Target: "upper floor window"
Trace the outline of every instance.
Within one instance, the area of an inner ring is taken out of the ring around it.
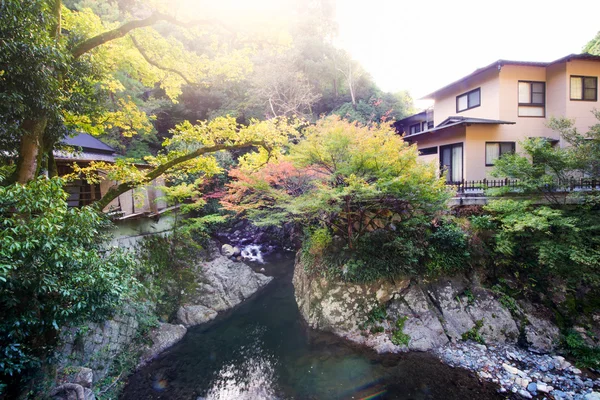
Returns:
[[[461,112],[473,108],[480,106],[481,104],[480,88],[478,88],[473,90],[466,93],[460,95],[456,97],[456,111]]]
[[[421,130],[421,123],[416,123],[418,124],[414,124],[409,127],[409,135],[415,134],[420,132]]]
[[[571,76],[570,81],[570,99],[572,100],[593,101],[597,101],[598,77],[578,76]]]
[[[518,115],[522,117],[545,117],[545,82],[525,81],[518,81]]]

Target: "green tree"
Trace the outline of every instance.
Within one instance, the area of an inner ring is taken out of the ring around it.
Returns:
[[[559,133],[563,142],[568,146],[561,147],[555,146],[548,140],[541,138],[528,138],[520,144],[523,149],[523,154],[506,154],[497,161],[491,175],[518,179],[521,192],[530,196],[537,196],[542,195],[553,204],[563,203],[569,199],[563,195],[568,186],[569,180],[583,178],[590,180],[600,180],[600,123],[593,125],[587,133],[580,133],[573,125],[573,121],[565,118],[553,118],[548,125]],[[512,190],[510,186],[490,191],[496,195],[510,194]],[[600,120],[600,112],[594,111],[596,118]]]
[[[23,390],[21,379],[36,370],[47,367],[58,341],[61,328],[82,323],[89,320],[100,321],[108,317],[123,300],[134,293],[135,281],[132,277],[134,261],[120,250],[106,250],[102,244],[107,223],[93,208],[69,209],[66,202],[67,194],[63,191],[61,179],[36,178],[25,185],[0,186],[0,218],[2,226],[0,233],[0,393],[3,384],[9,384],[8,393],[14,395],[14,390]]]
[[[149,87],[159,81],[167,96],[174,99],[179,95],[183,84],[200,81],[209,74],[227,77],[240,76],[250,63],[244,53],[221,54],[213,59],[186,50],[182,42],[173,36],[167,37],[152,29],[147,28],[162,22],[177,27],[192,27],[209,23],[205,21],[179,21],[165,12],[166,6],[158,1],[147,17],[112,23],[103,21],[90,9],[72,11],[64,7],[61,0],[35,0],[28,2],[10,0],[0,3],[0,34],[3,50],[0,56],[0,82],[3,149],[19,155],[13,181],[24,183],[36,176],[40,169],[52,169],[52,150],[67,133],[66,128],[75,128],[97,133],[117,126],[125,136],[151,128],[147,115],[127,96],[117,96],[124,88],[111,74],[119,68]],[[112,107],[107,107],[107,100],[113,102]]]
[[[593,39],[589,41],[583,49],[583,52],[589,53],[595,55],[600,55],[600,30]]]

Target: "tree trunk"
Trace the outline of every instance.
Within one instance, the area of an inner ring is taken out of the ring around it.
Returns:
[[[40,157],[43,151],[42,146],[44,133],[47,123],[47,118],[42,118],[35,120],[25,120],[21,128],[26,132],[22,135],[19,151],[19,157],[17,163],[16,169],[13,176],[13,181],[24,184],[33,179],[37,174],[39,165]]]
[[[352,67],[350,63],[349,67],[348,80],[348,84],[351,96],[352,106],[356,111],[356,107],[357,108],[355,95],[354,90],[354,84],[352,74]]]

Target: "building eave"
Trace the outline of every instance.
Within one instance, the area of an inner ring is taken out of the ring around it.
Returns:
[[[465,126],[474,125],[489,125],[516,124],[513,121],[495,120],[479,118],[455,117],[450,117],[444,121],[434,128],[410,135],[405,135],[404,138],[406,140],[412,140],[412,138],[424,135],[425,134],[439,132],[449,128],[461,125]]]

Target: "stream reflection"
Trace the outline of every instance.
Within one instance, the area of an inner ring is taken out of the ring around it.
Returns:
[[[291,277],[294,260],[290,258],[262,265],[268,274],[279,275],[263,291],[234,310],[223,314],[208,325],[190,329],[184,339],[153,362],[130,377],[122,397],[126,400],[153,399],[269,400],[372,399],[500,399],[493,386],[481,384],[467,372],[443,365],[434,356],[424,353],[380,356],[369,350],[357,348],[331,334],[321,333],[307,329],[299,313],[295,300]]]

